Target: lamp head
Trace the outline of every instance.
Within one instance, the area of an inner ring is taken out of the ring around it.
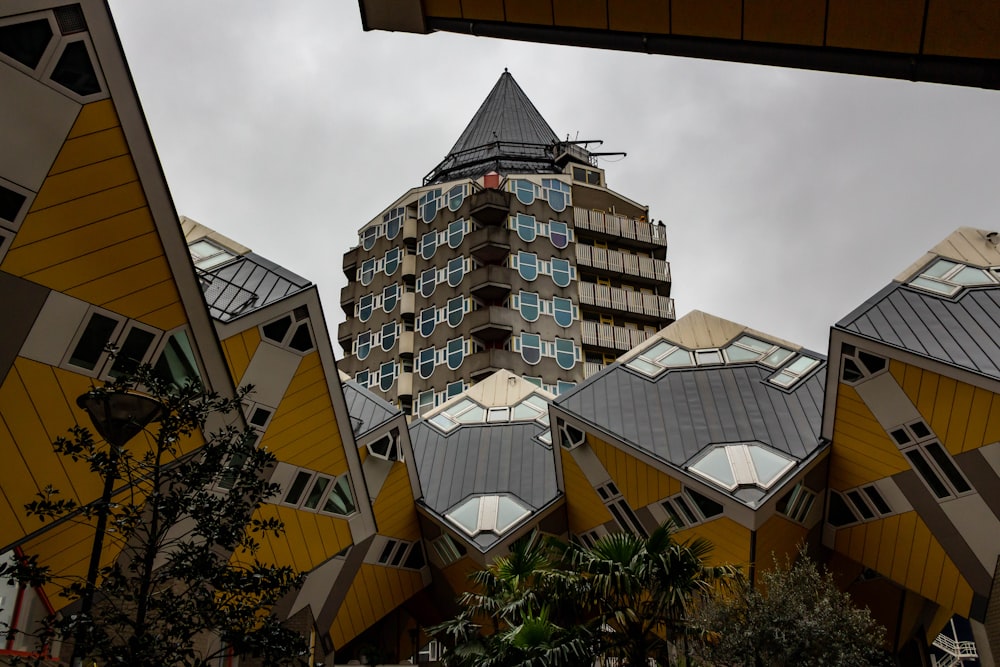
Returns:
[[[145,428],[149,423],[159,420],[162,415],[162,405],[151,397],[133,392],[107,391],[94,391],[85,393],[77,398],[77,405],[88,414],[97,432],[110,444],[121,447]]]

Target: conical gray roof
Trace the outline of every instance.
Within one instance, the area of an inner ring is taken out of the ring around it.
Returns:
[[[554,154],[551,147],[560,140],[509,72],[506,69],[446,157],[424,180],[427,184],[470,177],[476,178],[490,171],[505,173],[551,173],[560,171],[554,164]]]

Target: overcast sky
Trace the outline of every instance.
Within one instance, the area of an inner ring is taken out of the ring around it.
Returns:
[[[208,225],[319,284],[332,339],[341,320],[342,254],[357,241],[356,231],[422,178],[444,157],[506,66],[558,135],[604,140],[603,150],[628,152],[627,158],[603,161],[609,187],[650,207],[651,217],[666,222],[677,314],[699,309],[826,352],[829,328],[957,226],[997,229],[1000,92],[708,61],[539,45],[444,34],[363,33],[357,3],[352,0],[169,0],[111,0],[124,48],[178,212]]]

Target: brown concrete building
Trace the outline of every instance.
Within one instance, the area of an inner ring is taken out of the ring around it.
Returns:
[[[349,282],[340,299],[347,318],[338,335],[345,357],[340,367],[361,384],[395,402],[408,414],[422,413],[502,368],[555,393],[580,381],[674,320],[665,225],[650,221],[648,208],[608,188],[596,155],[580,142],[561,141],[506,70],[449,153],[424,179],[422,185],[407,192],[359,231],[359,245],[345,255],[343,267]]]

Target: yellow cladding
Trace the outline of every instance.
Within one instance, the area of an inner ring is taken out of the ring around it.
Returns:
[[[747,528],[726,517],[720,517],[694,527],[677,532],[674,537],[679,543],[698,537],[707,539],[714,546],[708,558],[709,565],[730,564],[740,566],[746,573],[750,558],[750,543],[751,531]]]
[[[471,574],[480,568],[471,558],[463,557],[445,568],[442,572],[449,585],[456,596],[475,588],[469,578]]]
[[[51,604],[58,610],[71,601],[58,595],[64,587],[74,581],[81,581],[85,578],[94,537],[94,526],[83,519],[76,519],[58,525],[21,545],[28,556],[37,555],[39,562],[51,568],[51,572],[56,576],[55,583],[47,584],[43,588]],[[122,545],[113,539],[114,535],[109,534],[104,543],[101,561],[102,566],[110,565],[120,554]]]
[[[780,514],[776,513],[756,530],[755,559],[755,566],[758,571],[773,569],[776,558],[779,565],[784,565],[786,555],[794,558],[798,551],[799,545],[806,542],[808,535],[808,530],[802,525],[792,521]]]
[[[330,632],[335,648],[342,647],[423,588],[422,576],[419,572],[364,563],[353,579],[350,587],[334,619]]]
[[[36,492],[50,485],[59,490],[62,496],[80,503],[88,503],[100,496],[102,485],[100,478],[93,474],[85,462],[75,462],[54,452],[51,444],[56,437],[66,435],[69,428],[77,424],[92,428],[89,419],[75,404],[76,398],[91,388],[93,379],[38,362],[18,357],[0,388],[0,450],[9,453],[0,469],[0,486],[6,507],[0,510],[0,515],[14,514],[16,521],[0,523],[0,544],[7,544],[39,528],[33,519],[24,519],[24,505],[34,499]],[[199,434],[184,444],[186,452],[203,442]],[[130,447],[143,447],[142,439],[147,438],[145,446],[152,445],[145,434],[130,443]]]
[[[260,519],[277,518],[284,523],[285,533],[278,537],[272,533],[256,535],[262,546],[260,556],[261,560],[307,572],[329,559],[330,555],[335,554],[352,544],[350,528],[347,520],[339,518],[272,504],[265,504],[254,516]],[[245,554],[237,553],[233,555],[234,562],[245,558]]]
[[[411,488],[405,464],[398,462],[393,464],[392,469],[373,504],[373,509],[379,534],[407,541],[417,541],[421,537]]]
[[[560,448],[563,470],[569,531],[574,534],[581,534],[613,519],[611,515],[574,459],[572,453]]]
[[[954,455],[1000,440],[1000,396],[991,392],[900,361],[890,360],[890,371],[933,431],[949,451]]]
[[[275,413],[261,443],[271,449],[281,461],[332,475],[339,475],[347,471],[347,463],[325,375],[318,352],[313,352],[303,357],[296,372]]]
[[[620,449],[588,434],[587,441],[630,506],[634,510],[680,492],[681,488],[680,482]]]
[[[960,615],[967,616],[972,602],[972,590],[942,547],[915,511],[837,530],[834,549],[852,559]]]
[[[236,384],[240,387],[242,378],[260,342],[260,335],[258,327],[252,327],[222,341],[222,346],[231,375],[236,380]]]
[[[5,271],[161,329],[172,329],[184,323],[186,318],[124,136],[110,99],[83,107],[0,268]]]
[[[830,458],[830,488],[842,490],[887,477],[910,468],[896,446],[852,387],[840,383],[839,387],[834,428],[833,446]]]

